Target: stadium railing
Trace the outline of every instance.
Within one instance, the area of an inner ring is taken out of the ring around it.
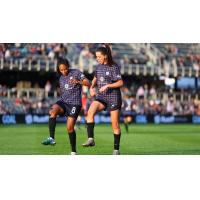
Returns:
[[[52,60],[54,61],[48,60],[42,60],[38,59],[37,61],[29,59],[24,61],[23,59],[14,60],[12,59],[6,60],[2,58],[1,57],[0,64],[0,69],[3,70],[9,70],[30,71],[49,71],[56,71],[57,64],[57,60]]]
[[[57,95],[57,91],[55,91],[51,92],[53,91],[48,92],[44,90],[46,89],[40,88],[14,88],[10,89],[7,89],[7,96],[5,96],[9,99],[13,97],[13,96],[19,98],[24,97],[28,98],[28,99],[37,97],[38,98],[44,98],[42,97],[46,98],[50,97],[57,98],[58,94]]]
[[[177,66],[170,63],[165,62],[164,66],[159,66],[157,65],[151,66],[139,64],[124,64],[123,62],[119,65],[121,65],[121,71],[122,75],[133,75],[131,74],[140,75],[145,75],[143,76],[150,75],[150,76],[159,75],[157,76],[163,75],[167,77],[171,76],[175,77],[179,76],[183,77],[187,76],[191,77],[192,76],[198,77],[199,75],[199,69],[194,69],[193,67],[189,66],[177,67]],[[1,59],[0,62],[0,69],[2,70],[25,71],[37,71],[56,72],[57,61],[56,60],[52,61],[48,60],[37,60],[37,62],[32,64],[32,60],[28,60],[28,63],[24,63],[22,60],[14,61],[12,59],[8,61]],[[78,68],[85,72],[91,74],[94,70],[96,65],[92,65],[96,62],[93,60],[89,60],[86,65],[83,60],[80,66],[76,64],[75,63],[72,67],[74,68]]]

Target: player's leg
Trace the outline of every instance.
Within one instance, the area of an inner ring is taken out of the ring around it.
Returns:
[[[81,121],[82,117],[83,116],[79,115],[76,121],[76,127],[77,129],[81,129]]]
[[[121,132],[119,123],[119,119],[120,111],[118,110],[113,110],[115,111],[110,111],[111,121],[113,131],[114,135],[114,149],[113,154],[115,155],[119,155],[120,153],[119,148],[120,150],[120,142]]]
[[[64,110],[59,106],[60,105],[54,104],[51,108],[49,112],[49,129],[50,137],[55,138],[55,133],[56,121],[57,115],[64,114]]]
[[[75,155],[77,154],[76,147],[76,133],[74,127],[76,122],[76,118],[72,117],[68,117],[67,122],[67,131],[68,133],[71,146],[71,155]]]
[[[84,110],[84,120],[85,128],[87,128],[87,112],[88,111]]]
[[[87,142],[83,144],[84,147],[95,146],[94,137],[94,125],[95,125],[94,121],[94,117],[96,113],[101,111],[105,109],[105,105],[104,105],[98,101],[93,101],[92,104],[91,104],[87,114],[87,130],[88,138]]]
[[[74,128],[76,123],[76,121],[80,113],[81,107],[82,106],[72,105],[74,106],[70,105],[66,105],[66,113],[68,117],[67,122],[67,131],[68,133],[71,146],[71,155],[75,155],[77,154],[76,151],[76,133]]]
[[[55,140],[55,135],[56,119],[57,115],[64,114],[64,110],[57,104],[55,104],[50,108],[49,115],[49,133],[50,137],[49,137],[42,142],[42,144],[47,145],[54,145],[56,143]]]
[[[76,130],[76,128],[81,129],[81,125],[82,117],[84,117],[84,111],[81,107],[81,110],[78,116],[76,121],[75,128]]]
[[[127,119],[128,133],[129,131],[129,126],[132,122],[132,116],[128,116]]]
[[[128,129],[128,121],[126,115],[124,118],[124,124],[126,132],[127,134],[129,130]]]

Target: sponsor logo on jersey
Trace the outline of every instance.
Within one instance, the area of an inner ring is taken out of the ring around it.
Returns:
[[[100,81],[103,82],[104,81],[104,77],[100,77]]]
[[[68,83],[67,85],[66,83],[64,87],[66,88],[64,89],[66,89],[70,88],[69,87]],[[70,76],[70,78],[71,78],[71,77]]]

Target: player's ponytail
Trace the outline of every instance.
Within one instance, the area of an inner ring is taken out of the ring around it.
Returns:
[[[108,65],[111,66],[116,63],[113,61],[111,49],[109,45],[107,44],[103,44],[101,47],[97,48],[96,52],[101,52],[103,55],[107,55],[108,61]]]

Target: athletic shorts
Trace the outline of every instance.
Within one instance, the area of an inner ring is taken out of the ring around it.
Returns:
[[[64,114],[66,117],[70,116],[68,117],[72,117],[76,119],[77,119],[78,116],[81,110],[81,107],[83,106],[77,105],[73,105],[64,103],[64,102],[60,100],[55,103],[60,106],[64,111],[64,112],[63,116]]]
[[[121,110],[121,107],[122,103],[120,99],[118,102],[114,103],[110,101],[106,101],[103,99],[96,97],[95,101],[97,101],[101,103],[105,106],[105,109],[103,110],[112,111],[117,110]]]

